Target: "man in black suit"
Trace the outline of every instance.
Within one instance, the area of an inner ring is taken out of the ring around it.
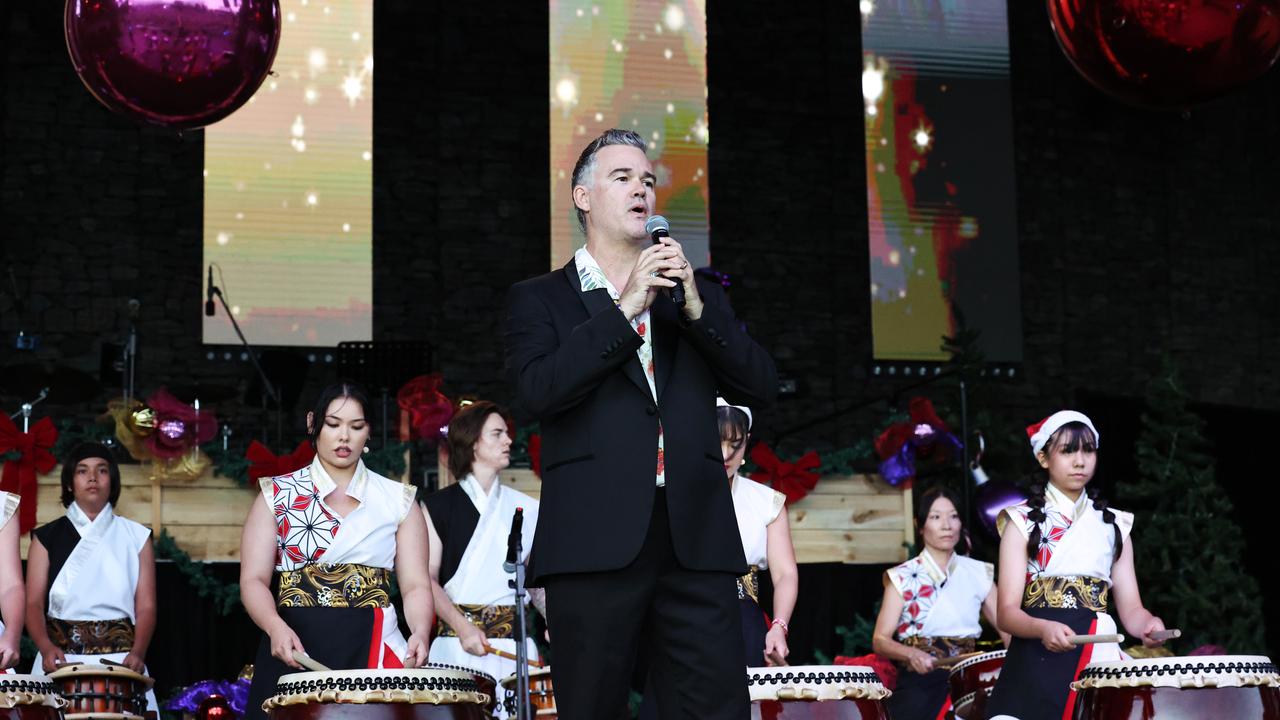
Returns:
[[[585,148],[573,173],[573,200],[588,241],[565,268],[514,285],[508,297],[506,367],[519,404],[540,421],[543,441],[541,506],[530,563],[531,582],[545,586],[559,714],[567,720],[610,720],[623,710],[638,659],[653,677],[661,718],[742,718],[750,716],[735,578],[747,570],[723,464],[716,415],[716,392],[734,402],[762,409],[772,404],[777,385],[774,361],[739,327],[721,287],[695,277],[679,243],[669,237],[654,245],[643,227],[654,208],[656,178],[642,138],[632,131],[609,130]],[[687,300],[679,309],[666,293],[679,282]]]

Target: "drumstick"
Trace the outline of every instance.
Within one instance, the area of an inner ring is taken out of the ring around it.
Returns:
[[[295,661],[307,669],[316,672],[333,672],[330,668],[319,662],[307,655],[297,651],[293,651],[292,656]]]
[[[944,669],[960,663],[967,659],[987,653],[980,651],[976,651],[946,658],[936,661],[934,665],[934,669]]]
[[[1181,630],[1177,628],[1172,628],[1170,629],[1154,631],[1147,636],[1151,641],[1160,642],[1172,639],[1176,639],[1181,637]]]
[[[492,647],[488,647],[487,650],[489,654],[493,654],[503,658],[518,662],[518,657],[515,655]],[[526,661],[528,665],[538,668],[542,668],[546,666],[544,662],[534,659],[527,659]]]
[[[1125,639],[1124,635],[1120,634],[1094,634],[1092,635],[1078,635],[1071,637],[1068,641],[1069,644],[1077,646],[1095,643],[1122,643]]]

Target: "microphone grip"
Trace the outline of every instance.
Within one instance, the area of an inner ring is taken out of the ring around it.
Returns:
[[[674,278],[667,278],[675,281],[676,285],[668,290],[669,299],[679,308],[683,308],[685,304],[685,294],[682,282]],[[669,233],[664,229],[657,229],[652,234],[652,239],[654,244],[658,244],[661,237],[669,237]]]

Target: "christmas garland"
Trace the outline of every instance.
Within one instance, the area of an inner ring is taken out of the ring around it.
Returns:
[[[211,575],[203,563],[192,560],[189,554],[180,548],[172,536],[162,529],[159,536],[155,538],[154,547],[157,558],[171,561],[200,597],[209,598],[221,616],[226,616],[241,608],[239,583],[224,583]]]

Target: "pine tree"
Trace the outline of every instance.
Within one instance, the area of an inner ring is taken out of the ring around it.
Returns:
[[[1135,565],[1144,603],[1170,627],[1180,627],[1184,634],[1178,646],[1184,652],[1204,644],[1222,645],[1232,654],[1264,653],[1264,622],[1259,584],[1243,567],[1244,536],[1233,516],[1233,505],[1215,476],[1215,461],[1203,432],[1204,421],[1188,408],[1188,396],[1179,381],[1175,363],[1166,356],[1161,373],[1148,384],[1142,430],[1136,444],[1137,480],[1118,484],[1116,494],[1135,511]]]

